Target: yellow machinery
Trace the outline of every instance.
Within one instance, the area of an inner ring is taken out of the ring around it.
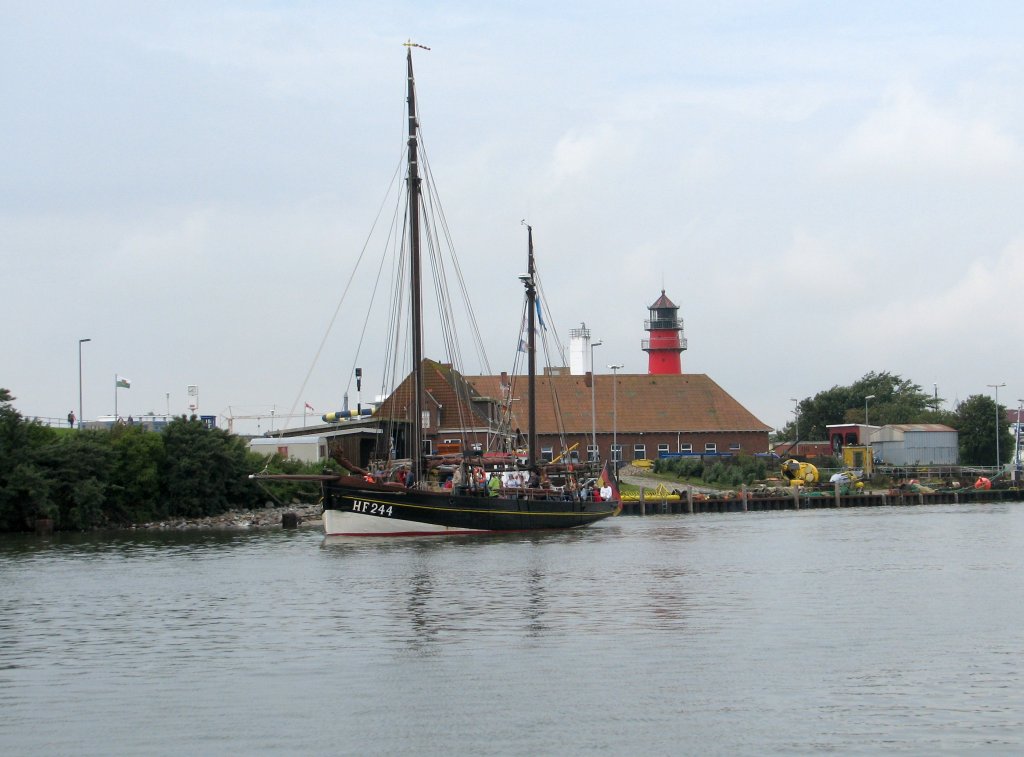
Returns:
[[[873,474],[873,449],[869,446],[851,446],[843,447],[843,463],[846,469],[860,471],[861,473],[860,478],[870,478]]]
[[[781,470],[782,476],[790,482],[790,486],[800,486],[819,482],[819,474],[817,468],[810,463],[798,461],[794,459],[788,459],[782,465]]]

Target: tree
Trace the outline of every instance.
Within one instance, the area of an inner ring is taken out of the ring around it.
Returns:
[[[999,438],[999,464],[1008,462],[1013,454],[1014,439],[1010,431],[1005,407],[1000,405],[998,409],[993,399],[985,395],[973,395],[957,405],[954,426],[959,431],[959,451],[961,464],[992,466],[996,461],[996,439],[997,433]]]
[[[9,390],[0,387],[0,530],[20,530],[32,528],[35,518],[52,517],[56,512],[49,479],[46,473],[37,463],[34,452],[41,446],[52,441],[56,435],[54,431],[36,422],[27,422],[12,405],[14,399]]]
[[[804,440],[827,440],[826,425],[865,422],[865,400],[870,395],[868,418],[872,425],[907,423],[944,423],[952,426],[953,414],[937,410],[937,401],[918,385],[888,372],[877,373],[872,371],[849,386],[834,386],[798,403],[799,419],[799,439]],[[796,418],[777,432],[778,439],[797,439]]]
[[[220,429],[208,429],[196,416],[173,420],[163,432],[164,454],[160,467],[160,479],[162,483],[162,507],[169,516],[197,517],[220,514],[234,507],[250,507],[260,501],[258,488],[247,477],[252,468],[250,455],[243,440]]]

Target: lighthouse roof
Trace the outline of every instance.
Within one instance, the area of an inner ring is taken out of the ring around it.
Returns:
[[[661,290],[661,295],[653,304],[649,306],[649,310],[658,309],[665,309],[669,308],[674,309],[678,309],[678,306],[673,303],[665,294],[665,290]]]

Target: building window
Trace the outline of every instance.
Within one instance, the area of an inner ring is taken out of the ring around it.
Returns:
[[[646,448],[644,444],[634,444],[634,460],[646,460]]]
[[[429,456],[433,454],[432,449],[432,444],[431,440],[427,439],[422,439],[422,454]]]
[[[587,449],[588,459],[591,461],[597,461],[599,454],[599,447],[592,445],[587,445]]]
[[[705,443],[705,453],[709,454],[713,454],[717,453],[717,444],[714,442]]]
[[[690,454],[692,453],[692,443],[679,443],[679,453]]]
[[[553,447],[541,447],[541,459],[545,462],[551,462],[553,459]]]
[[[732,451],[737,451],[741,450],[741,444],[738,442],[734,442],[730,443],[729,448]]]
[[[663,457],[669,453],[669,444],[658,444],[658,453],[659,457]]]
[[[429,410],[421,411],[421,423],[424,428],[429,428],[431,424],[430,423],[431,416]]]
[[[612,462],[620,462],[622,459],[622,453],[623,445],[617,444],[611,445],[612,457]]]

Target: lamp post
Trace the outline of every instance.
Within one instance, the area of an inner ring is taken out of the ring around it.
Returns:
[[[799,400],[795,398],[790,398],[790,400],[794,402],[795,428],[795,436],[794,445],[798,444],[800,439],[799,426]]]
[[[594,348],[602,345],[602,341],[598,340],[590,344],[590,358],[592,398],[592,437],[591,441],[592,455],[587,455],[591,462],[600,459],[597,453],[596,436],[596,401],[595,397],[596,391],[596,377],[594,361]]]
[[[996,464],[997,474],[1001,464],[999,438],[999,415],[998,388],[1006,386],[1005,382],[997,384],[990,384],[986,385],[994,389],[996,421]]]
[[[613,429],[612,458],[614,474],[617,480],[617,461],[615,455],[617,447],[617,371],[624,366],[620,364],[613,364],[606,367],[613,371]]]
[[[874,399],[875,395],[874,394],[865,396],[865,426],[869,426],[868,417],[868,404],[869,400]]]
[[[1018,399],[1018,414],[1016,420],[1016,438],[1015,461],[1015,472],[1016,470],[1015,480],[1019,483],[1021,479],[1021,454],[1020,443],[1021,417],[1022,409],[1024,409],[1024,399]]]
[[[78,418],[79,429],[81,429],[83,420],[83,407],[82,376],[82,344],[86,342],[90,342],[92,338],[86,338],[78,340],[78,357],[79,379],[79,420]]]

